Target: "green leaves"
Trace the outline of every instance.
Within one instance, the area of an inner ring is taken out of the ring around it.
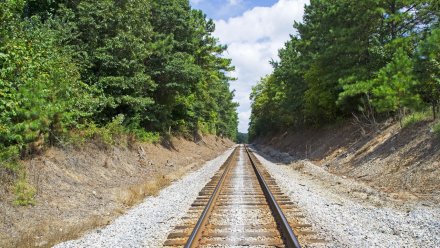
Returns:
[[[27,144],[56,135],[61,135],[68,129],[94,122],[99,126],[104,126],[122,113],[125,117],[123,124],[133,130],[168,131],[170,127],[175,131],[184,130],[189,133],[197,131],[199,123],[208,126],[208,132],[235,137],[237,122],[236,105],[233,101],[233,94],[229,89],[227,72],[233,69],[230,65],[230,60],[220,57],[226,48],[211,36],[215,24],[200,11],[191,10],[188,0],[177,0],[157,1],[149,0],[117,1],[111,0],[99,1],[84,0],[75,2],[53,1],[41,3],[34,1],[4,1],[0,3],[0,150],[14,146],[26,150]]]
[[[256,86],[251,96],[253,102],[249,137],[254,138],[269,131],[278,131],[288,128],[297,128],[306,125],[324,125],[360,112],[373,124],[376,123],[376,114],[381,113],[383,117],[398,115],[400,120],[407,109],[415,110],[428,103],[432,105],[434,117],[440,101],[439,72],[439,58],[438,5],[433,1],[347,1],[314,0],[306,7],[302,23],[294,23],[298,35],[292,37],[279,52],[280,61],[272,63],[275,71]]]
[[[411,59],[408,56],[402,49],[398,49],[393,57],[392,61],[379,71],[374,83],[377,86],[372,89],[373,94],[376,98],[373,102],[378,111],[396,111],[404,107],[415,108],[420,104],[420,97],[412,91],[418,83],[414,78],[412,70],[413,66]]]

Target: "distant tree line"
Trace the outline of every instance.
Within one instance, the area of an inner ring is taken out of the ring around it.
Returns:
[[[438,1],[432,0],[427,1],[383,0],[348,1],[312,0],[306,7],[302,22],[293,24],[296,32],[279,52],[279,61],[271,63],[274,69],[273,73],[265,77],[254,87],[251,95],[252,111],[249,131],[251,139],[273,130],[278,131],[283,129],[325,125],[353,115],[365,122],[374,122],[389,115],[401,121],[408,111],[416,111],[427,107],[431,107],[434,118],[438,116],[440,96],[440,32],[439,17],[440,5]]]
[[[238,132],[237,137],[237,143],[240,144],[244,144],[248,143],[248,135],[249,134],[245,133]]]
[[[41,139],[45,142],[55,142],[70,130],[85,128],[89,126],[105,126],[116,119],[127,130],[136,134],[147,132],[194,134],[199,132],[215,134],[235,139],[237,132],[237,104],[233,101],[234,93],[229,90],[229,81],[234,80],[227,75],[232,70],[231,61],[223,56],[226,46],[220,44],[212,35],[215,28],[214,22],[199,10],[191,9],[189,0],[74,0],[2,0],[0,4],[0,156],[7,157],[24,149],[31,143]]]

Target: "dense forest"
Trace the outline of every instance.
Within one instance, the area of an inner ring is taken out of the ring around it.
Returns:
[[[249,130],[251,139],[267,133],[279,131],[291,128],[296,129],[308,126],[320,126],[330,124],[344,119],[353,118],[363,123],[374,124],[391,117],[400,122],[410,113],[425,111],[435,119],[439,113],[440,93],[440,28],[439,19],[440,3],[435,0],[426,1],[386,0],[344,1],[313,0],[306,6],[302,22],[294,23],[296,32],[279,52],[279,61],[272,61],[273,73],[265,77],[254,87],[251,95],[252,105],[251,121]]]
[[[234,93],[229,90],[229,82],[234,79],[228,76],[228,72],[234,70],[230,60],[222,56],[227,47],[220,44],[212,35],[215,28],[214,22],[206,17],[201,11],[192,9],[188,0],[74,0],[1,0],[0,5],[0,161],[31,154],[35,145],[54,145],[67,142],[73,137],[88,138],[100,133],[104,137],[122,133],[130,134],[142,140],[156,139],[158,135],[180,134],[191,137],[200,133],[208,133],[235,139],[237,132],[237,103],[233,102]]]

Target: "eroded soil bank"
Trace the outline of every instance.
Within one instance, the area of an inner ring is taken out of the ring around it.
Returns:
[[[278,134],[263,137],[255,141],[255,147],[276,162],[295,165],[298,161],[305,160],[342,179],[348,178],[365,184],[399,201],[427,201],[435,204],[440,203],[440,138],[430,131],[432,122],[426,121],[402,129],[397,123],[384,124],[376,129],[366,128],[354,123],[345,123],[319,129],[309,129],[297,131],[289,131]]]
[[[60,242],[78,237],[86,231],[96,227],[107,225],[112,220],[124,213],[132,206],[140,202],[145,196],[155,194],[169,183],[198,168],[205,162],[214,158],[232,146],[232,141],[211,136],[205,136],[201,142],[196,143],[180,138],[174,138],[165,145],[137,144],[130,148],[120,147],[112,147],[108,149],[103,149],[99,145],[91,143],[83,147],[66,149],[52,148],[42,155],[25,162],[30,183],[37,189],[36,206],[18,207],[12,204],[14,196],[10,189],[2,189],[0,200],[0,247],[47,247]]]

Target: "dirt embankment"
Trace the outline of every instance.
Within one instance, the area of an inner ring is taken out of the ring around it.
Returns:
[[[432,122],[426,121],[401,129],[398,124],[385,124],[379,128],[369,130],[352,123],[345,123],[319,129],[309,129],[297,131],[289,131],[279,134],[260,138],[254,142],[261,151],[286,163],[306,159],[334,174],[364,182],[383,192],[391,194],[395,197],[409,199],[419,199],[439,201],[440,191],[440,139],[430,131]]]
[[[139,202],[147,195],[154,195],[163,187],[190,171],[199,167],[206,161],[214,158],[233,145],[230,140],[222,139],[212,136],[206,136],[199,144],[175,137],[166,146],[149,144],[137,144],[131,148],[113,147],[109,149],[103,149],[92,143],[81,148],[64,149],[52,148],[43,155],[25,162],[30,183],[37,189],[36,206],[18,207],[12,204],[14,196],[12,192],[4,194],[0,197],[0,247],[47,247],[65,240],[76,238],[89,229],[108,224],[112,220],[123,213],[130,207]]]

